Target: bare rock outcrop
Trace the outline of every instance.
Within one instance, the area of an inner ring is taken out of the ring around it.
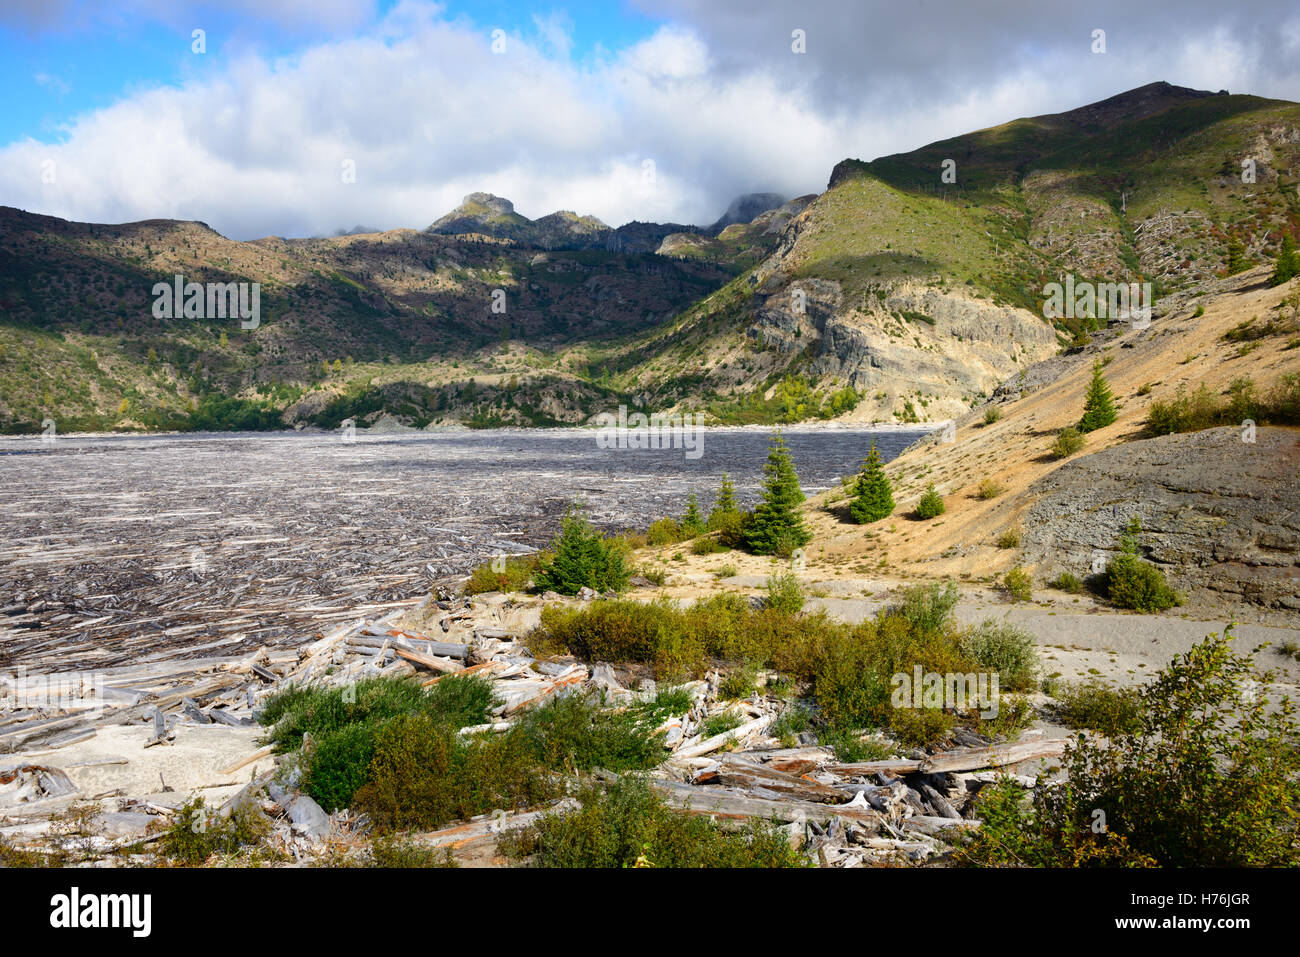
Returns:
[[[1117,538],[1133,515],[1142,520],[1142,556],[1161,568],[1174,586],[1188,590],[1191,606],[1213,600],[1250,602],[1267,608],[1300,610],[1300,431],[1288,428],[1258,428],[1253,442],[1243,441],[1243,428],[1224,427],[1124,443],[1070,462],[1037,482],[1028,492],[1037,498],[1026,515],[1023,554],[1041,577],[1051,578],[1055,571],[1067,570],[1083,576],[1116,552]]]

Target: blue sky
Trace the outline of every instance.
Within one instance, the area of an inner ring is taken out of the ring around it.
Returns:
[[[193,55],[191,29],[203,27],[210,51],[252,50],[271,58],[288,57],[335,31],[305,22],[295,25],[255,19],[212,5],[189,17],[193,27],[118,10],[39,22],[0,22],[0,81],[8,94],[0,120],[0,145],[26,137],[52,143],[62,139],[61,127],[79,113],[100,109],[142,87],[177,84],[219,69],[217,60]],[[580,59],[606,50],[623,48],[650,35],[661,21],[616,0],[569,0],[553,5],[523,3],[515,0],[443,3],[448,19],[464,19],[481,26],[487,44],[494,26],[536,32],[532,17],[555,15],[569,26],[573,56]],[[383,0],[361,22],[373,24],[395,6],[395,0]]]
[[[712,223],[738,194],[760,191],[796,196],[822,190],[834,164],[845,157],[873,158],[1021,117],[1071,109],[1153,81],[1300,100],[1300,6],[1281,0],[1093,0],[1088,5],[1019,0],[608,0],[482,0],[5,0],[0,6],[0,79],[8,96],[0,120],[0,204],[91,223],[155,218],[200,219],[232,238],[325,235],[354,228],[423,228],[478,189],[505,196],[530,218],[567,208],[617,225],[632,220]],[[191,52],[194,28],[206,30],[206,53]],[[1091,50],[1096,28],[1107,30],[1108,52]],[[492,50],[492,30],[505,30],[505,46]]]

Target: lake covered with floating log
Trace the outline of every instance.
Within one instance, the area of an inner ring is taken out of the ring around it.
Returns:
[[[343,436],[333,433],[190,434],[0,439],[0,607],[0,668],[100,668],[156,656],[232,654],[264,644],[297,643],[334,624],[416,603],[435,580],[465,572],[494,554],[526,551],[550,541],[568,504],[579,499],[595,524],[608,529],[643,528],[658,517],[680,515],[692,490],[707,512],[723,471],[729,472],[743,506],[757,501],[770,431],[747,429],[702,429],[697,450],[601,448],[592,430],[462,431]],[[784,429],[804,490],[811,495],[855,471],[872,440],[887,460],[925,433],[921,430],[825,428]]]

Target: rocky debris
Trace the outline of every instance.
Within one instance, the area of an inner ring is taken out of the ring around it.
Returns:
[[[1174,586],[1188,591],[1195,602],[1198,592],[1273,608],[1300,610],[1300,459],[1300,441],[1295,429],[1257,428],[1253,442],[1244,441],[1241,427],[1223,427],[1123,443],[1064,464],[1028,488],[1033,502],[1024,520],[1023,555],[1045,579],[1062,570],[1084,577],[1100,569],[1117,551],[1118,538],[1133,516],[1142,521],[1141,555],[1161,568]]]

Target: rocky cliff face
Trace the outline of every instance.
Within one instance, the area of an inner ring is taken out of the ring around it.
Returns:
[[[1212,598],[1247,601],[1271,608],[1300,610],[1300,433],[1290,428],[1259,428],[1253,443],[1244,441],[1242,429],[1231,426],[1116,445],[1058,468],[1031,487],[1028,494],[1037,497],[1025,518],[1024,559],[1036,564],[1036,574],[1046,580],[1062,569],[1083,576],[1116,552],[1117,538],[1133,515],[1142,522],[1143,556],[1162,568],[1173,585],[1197,594],[1201,588]]]
[[[996,302],[969,287],[954,284],[941,277],[909,278],[890,275],[849,286],[806,266],[820,241],[816,217],[834,215],[812,202],[788,218],[773,253],[759,265],[750,279],[757,303],[746,335],[764,348],[802,357],[808,373],[819,379],[834,378],[865,396],[854,418],[936,421],[962,415],[1020,370],[1057,353],[1060,343],[1053,327],[1029,311]]]

